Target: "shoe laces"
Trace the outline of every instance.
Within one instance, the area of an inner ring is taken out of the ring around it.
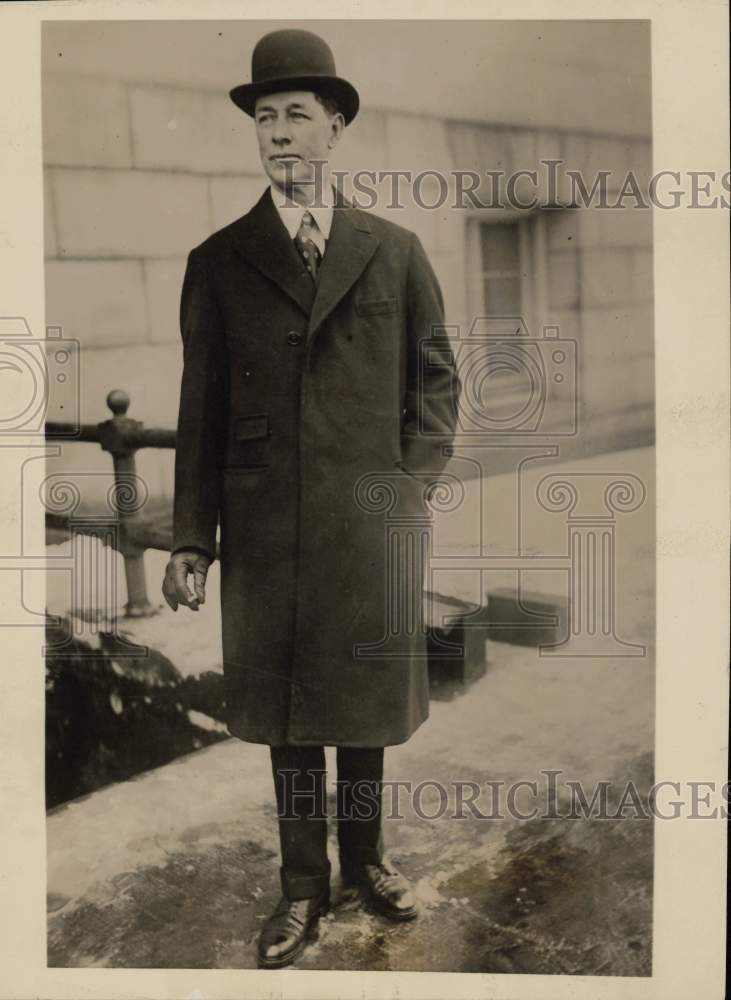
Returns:
[[[394,891],[403,888],[403,878],[399,872],[386,862],[379,863],[381,864],[369,866],[373,872],[373,881],[376,887],[380,890],[385,890]]]
[[[275,921],[281,928],[289,928],[298,931],[306,924],[308,911],[309,899],[289,900],[283,898],[280,904],[278,911],[274,916]]]
[[[308,900],[298,900],[292,902],[290,906],[288,915],[290,924],[294,924],[301,928],[306,922],[306,917],[308,909]]]

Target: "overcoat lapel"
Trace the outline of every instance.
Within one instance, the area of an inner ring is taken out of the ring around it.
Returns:
[[[371,259],[379,244],[378,238],[372,233],[366,216],[351,207],[335,207],[327,248],[318,272],[317,288],[308,328],[308,338],[311,338],[338,303],[358,279]]]
[[[237,248],[253,266],[273,281],[298,304],[305,314],[311,315],[316,290],[311,277],[278,214],[271,197],[271,190],[267,188],[260,199],[247,215],[241,218],[233,228],[232,235]]]
[[[298,304],[309,317],[308,338],[312,336],[361,275],[379,245],[379,239],[372,233],[367,217],[342,200],[334,210],[330,237],[318,274],[317,287],[313,282],[274,206],[268,187],[261,198],[248,214],[240,219],[233,228],[232,237],[237,248],[253,266],[273,281]]]

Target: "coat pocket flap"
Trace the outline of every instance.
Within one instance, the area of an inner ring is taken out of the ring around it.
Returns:
[[[357,313],[362,316],[393,313],[398,310],[399,302],[398,297],[389,297],[389,298],[355,301],[355,308]]]
[[[261,439],[269,436],[269,430],[268,415],[259,415],[240,417],[235,420],[234,431],[234,438],[238,441],[243,441]]]

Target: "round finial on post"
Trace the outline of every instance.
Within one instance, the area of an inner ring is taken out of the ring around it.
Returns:
[[[107,405],[115,416],[124,416],[127,412],[131,401],[129,395],[124,390],[116,389],[109,392],[106,398]]]

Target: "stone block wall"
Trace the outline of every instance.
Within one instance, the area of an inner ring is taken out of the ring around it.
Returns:
[[[578,342],[581,431],[585,437],[581,453],[591,453],[593,439],[604,439],[605,435],[630,443],[651,440],[654,426],[654,351],[652,217],[650,209],[592,207],[551,213],[548,223],[548,295],[551,318],[559,324],[563,336],[575,338]],[[592,150],[588,170],[614,169],[613,178],[634,169],[645,190],[650,173],[646,144],[627,146],[617,142],[604,161]],[[616,194],[609,179],[610,203]]]
[[[251,122],[222,93],[50,71],[43,78],[43,131],[45,178],[46,321],[82,344],[81,421],[93,423],[108,417],[104,396],[113,388],[124,388],[132,397],[131,415],[151,426],[174,427],[177,414],[181,353],[178,325],[179,296],[187,252],[214,231],[248,211],[265,187]],[[575,336],[580,343],[582,408],[586,418],[584,451],[592,452],[592,426],[615,426],[648,434],[653,423],[651,218],[648,211],[546,209],[547,323],[559,323],[564,336]],[[462,148],[473,152],[457,161],[448,121],[424,115],[364,109],[345,135],[332,166],[340,170],[535,169],[541,157],[561,157],[573,169],[610,170],[618,178],[630,167],[642,176],[649,173],[649,141],[562,131],[460,124]],[[382,213],[419,233],[443,287],[449,323],[470,322],[467,211],[420,209],[406,193],[404,208]],[[172,455],[145,450],[138,455],[138,467],[154,495],[172,495]],[[105,468],[110,463],[93,445],[66,445],[56,467]],[[427,201],[439,190],[425,182],[422,192]]]

